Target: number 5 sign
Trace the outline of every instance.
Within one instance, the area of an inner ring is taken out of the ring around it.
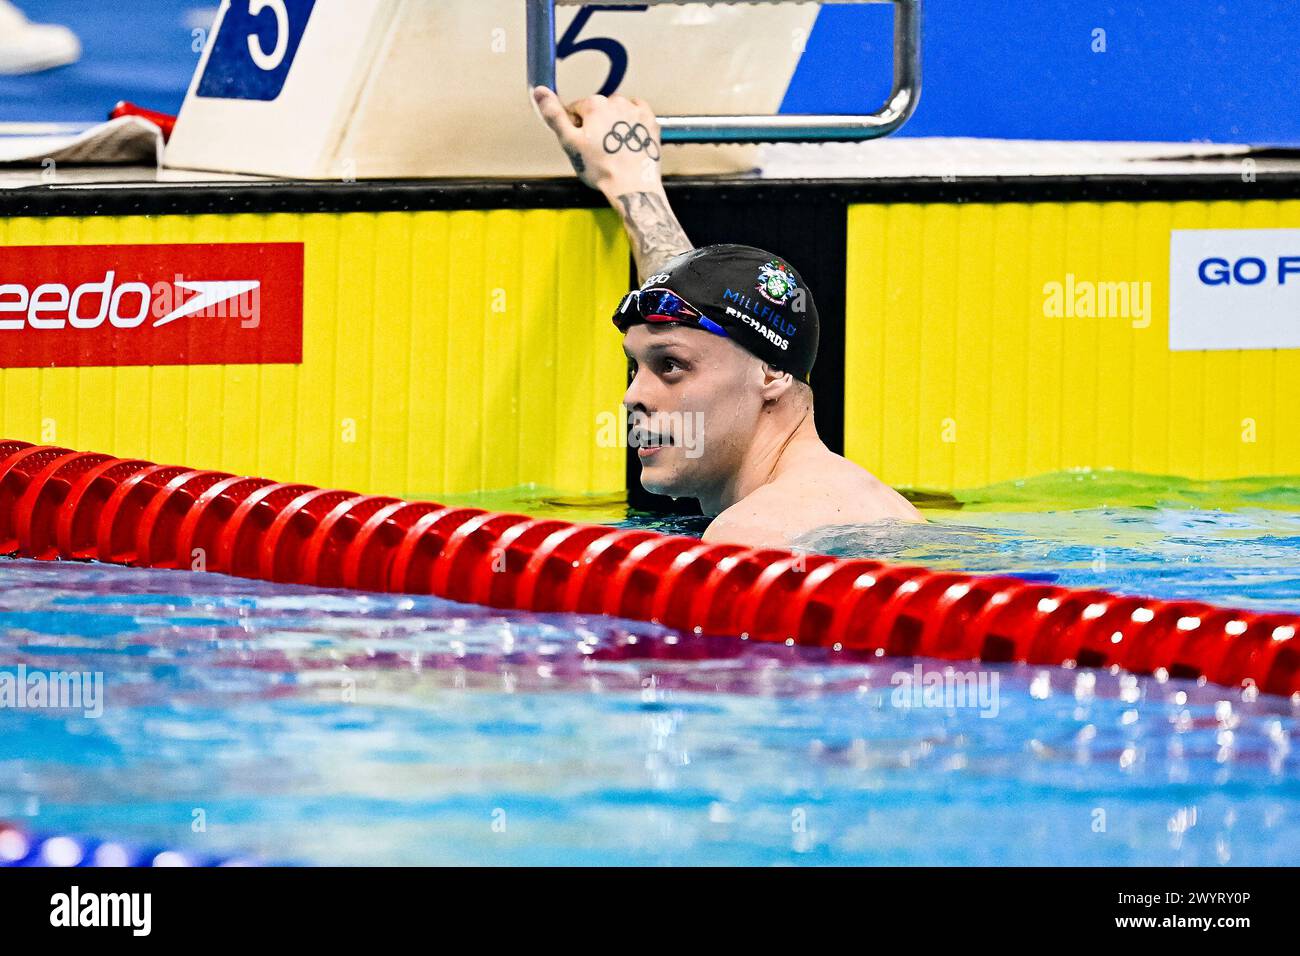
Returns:
[[[628,53],[624,45],[617,40],[607,37],[597,37],[578,40],[594,13],[603,11],[614,12],[645,12],[649,5],[624,6],[618,5],[587,5],[581,7],[561,39],[557,43],[557,59],[562,61],[575,54],[590,50],[599,52],[606,56],[610,63],[609,75],[598,91],[600,95],[610,96],[619,91],[626,76],[628,65]]]
[[[515,0],[224,0],[218,22],[164,157],[168,166],[302,178],[473,177],[570,176],[571,168],[536,114],[527,90],[526,3]],[[566,98],[620,92],[645,98],[664,114],[769,114],[778,111],[819,8],[809,3],[749,5],[594,4],[559,9],[556,36],[559,88]],[[683,174],[725,173],[752,168],[757,155],[751,147],[675,146],[663,153],[665,172]]]
[[[271,101],[281,95],[317,0],[234,0],[226,9],[196,91],[199,97]]]

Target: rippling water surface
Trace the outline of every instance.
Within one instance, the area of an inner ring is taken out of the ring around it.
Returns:
[[[937,661],[859,660],[815,649],[762,646],[598,617],[504,613],[431,599],[329,592],[206,575],[0,560],[0,674],[85,672],[104,676],[103,712],[0,707],[0,816],[33,829],[304,863],[1055,864],[1295,864],[1300,862],[1300,768],[1293,750],[1298,716],[1293,702],[1186,683],[1062,669],[1005,666],[962,669],[960,687]],[[932,525],[824,529],[803,542],[820,550],[977,571],[1017,572],[1070,584],[1271,608],[1300,609],[1300,507],[1286,487],[1244,483],[1219,488],[1166,482],[1154,490],[1131,476],[1069,476],[1031,487],[1007,486],[929,512]],[[611,503],[496,497],[483,505],[699,532],[701,520],[630,517]]]

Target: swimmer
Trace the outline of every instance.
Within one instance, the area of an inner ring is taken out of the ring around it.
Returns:
[[[613,318],[630,363],[631,380],[624,397],[646,489],[656,494],[695,498],[711,521],[703,540],[759,547],[788,547],[796,537],[819,527],[886,520],[925,521],[906,499],[861,467],[830,451],[816,433],[809,376],[818,350],[818,313],[811,293],[798,272],[781,257],[746,245],[721,245],[694,249],[670,207],[660,176],[660,128],[650,105],[638,98],[593,96],[565,106],[553,91],[538,86],[533,98],[583,183],[603,193],[622,218],[635,258],[642,287],[622,300]]]

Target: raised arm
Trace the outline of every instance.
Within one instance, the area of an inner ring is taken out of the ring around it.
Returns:
[[[558,138],[578,176],[587,185],[603,193],[622,218],[633,252],[642,284],[658,272],[669,259],[693,248],[670,206],[661,178],[661,132],[654,112],[644,100],[636,98],[592,96],[565,107],[554,92],[544,86],[534,89],[534,98],[544,119]]]

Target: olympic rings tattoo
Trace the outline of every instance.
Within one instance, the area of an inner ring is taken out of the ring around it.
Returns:
[[[616,153],[625,148],[632,152],[645,152],[650,159],[656,161],[660,159],[661,153],[659,145],[650,134],[646,126],[640,123],[632,125],[625,121],[617,121],[604,138],[603,145],[606,152],[610,154]]]

